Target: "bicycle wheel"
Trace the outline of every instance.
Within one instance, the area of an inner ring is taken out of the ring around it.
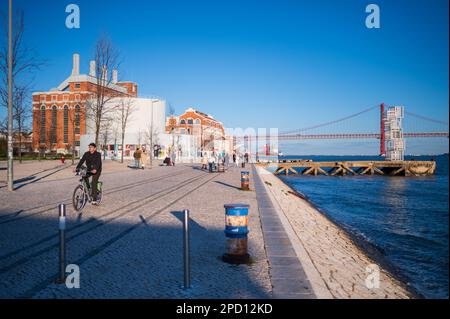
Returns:
[[[86,203],[86,195],[84,189],[84,187],[80,185],[78,185],[75,189],[73,195],[73,206],[74,208],[77,212],[82,210],[84,207]]]

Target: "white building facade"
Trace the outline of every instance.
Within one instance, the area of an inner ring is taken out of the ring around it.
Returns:
[[[165,131],[165,124],[166,102],[160,99],[154,99],[131,97],[121,97],[111,99],[105,106],[104,116],[105,120],[100,131],[98,150],[103,150],[108,158],[115,157],[120,157],[122,152],[124,152],[124,157],[128,158],[132,157],[137,147],[147,146],[149,149],[151,144],[156,145],[160,144],[161,136]],[[81,150],[87,150],[88,145],[95,140],[95,126],[92,115],[88,108],[86,120],[86,130],[87,134],[81,136],[80,143]],[[122,109],[126,110],[129,108],[129,114],[125,128],[124,145],[122,145]]]

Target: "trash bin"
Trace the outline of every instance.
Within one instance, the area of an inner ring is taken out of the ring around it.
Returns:
[[[242,171],[241,174],[241,190],[249,190],[249,174],[251,174],[247,171]]]
[[[248,253],[248,210],[250,206],[247,204],[224,204],[225,212],[225,234],[227,239],[226,248],[227,252],[222,257],[224,262],[235,264],[242,264],[248,262],[250,257]]]

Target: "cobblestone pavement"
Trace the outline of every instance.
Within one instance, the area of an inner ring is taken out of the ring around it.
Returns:
[[[132,170],[118,163],[105,161],[101,179],[104,183],[104,201],[100,207],[87,206],[80,215],[71,209],[70,198],[78,181],[69,168],[47,162],[25,164],[27,171],[17,175],[21,178],[31,177],[16,184],[17,191],[9,193],[0,184],[0,298],[220,298],[272,298],[272,289],[253,183],[250,191],[240,191],[240,169],[232,168],[226,173],[206,173],[193,164],[178,165],[174,167],[156,167],[144,170]],[[219,258],[225,252],[224,217],[224,203],[250,203],[249,250],[252,260],[249,265],[228,265]],[[58,274],[58,213],[56,207],[61,202],[68,204],[68,217],[66,233],[68,263],[80,265],[80,289],[71,289],[53,283]],[[191,223],[191,289],[185,290],[181,288],[183,281],[182,234],[181,211],[186,208],[190,209]]]

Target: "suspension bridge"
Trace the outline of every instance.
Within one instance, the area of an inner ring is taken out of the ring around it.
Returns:
[[[287,131],[282,131],[275,135],[260,136],[250,134],[242,136],[235,136],[235,140],[246,143],[253,141],[264,140],[268,141],[273,140],[284,141],[307,140],[330,140],[341,139],[345,140],[374,139],[379,140],[379,155],[384,156],[386,152],[386,113],[385,104],[383,103],[344,117],[304,128]],[[405,111],[403,122],[403,127],[402,138],[449,138],[448,122],[432,118],[407,111]],[[360,121],[361,130],[366,129],[372,132],[348,132],[354,123]],[[373,116],[376,111],[376,122]],[[270,153],[270,150],[266,150],[265,153]],[[346,132],[339,132],[339,129]]]
[[[277,136],[278,140],[301,140],[324,139],[378,139],[380,142],[379,153],[383,156],[386,152],[386,130],[385,119],[386,115],[385,106],[383,102],[382,104],[370,107],[364,110],[339,119],[334,120],[301,129],[294,130],[290,131],[282,132]],[[347,122],[351,119],[354,119],[368,113],[369,113],[375,110],[379,110],[379,132],[363,133],[330,133],[312,134],[307,132],[331,127],[337,124]],[[407,125],[409,120],[415,120],[416,124],[419,121],[429,124],[430,131],[415,131],[412,124],[407,127],[413,131],[403,132],[403,138],[449,138],[448,122],[436,119],[406,111],[404,122]]]
[[[345,117],[304,128],[289,131],[279,132],[276,136],[270,135],[264,137],[248,135],[236,137],[246,145],[245,149],[252,149],[252,141],[256,140],[256,153],[257,161],[262,158],[258,152],[262,138],[266,157],[271,155],[271,144],[274,139],[278,141],[313,140],[331,140],[342,139],[346,140],[369,139],[379,139],[379,155],[384,156],[388,153],[385,161],[354,161],[318,162],[302,159],[282,159],[270,160],[262,165],[276,165],[275,174],[287,174],[320,175],[334,176],[339,175],[390,175],[417,176],[434,174],[437,164],[433,161],[403,161],[404,144],[403,139],[418,138],[449,138],[448,122],[413,113],[397,107],[386,107],[383,103]],[[352,120],[360,120],[360,130],[371,130],[371,132],[349,132],[352,128],[348,123]],[[373,112],[377,112],[377,120],[374,124]],[[393,112],[401,113],[392,117]],[[364,120],[360,119],[365,116],[370,116]],[[347,132],[339,132],[339,129]],[[373,124],[377,125],[375,129]]]

